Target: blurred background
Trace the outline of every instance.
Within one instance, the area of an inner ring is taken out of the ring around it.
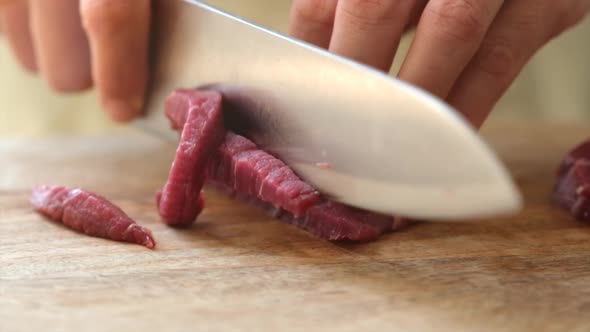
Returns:
[[[576,121],[590,119],[590,20],[588,19],[544,48],[525,69],[522,74],[498,105],[492,119],[508,115],[512,116],[541,118],[553,121]],[[110,130],[116,127],[100,110],[94,91],[68,95],[57,95],[52,93],[42,81],[18,67],[5,41],[0,38],[0,136],[35,136],[59,133],[96,133]],[[288,25],[288,14],[291,0],[208,0],[209,3],[275,30],[286,33]],[[409,45],[412,36],[408,36],[403,42],[392,72],[397,70]]]

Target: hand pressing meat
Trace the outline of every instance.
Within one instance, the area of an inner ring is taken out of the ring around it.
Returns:
[[[532,56],[545,44],[582,20],[590,9],[590,0],[377,0],[369,1],[347,0],[293,0],[291,16],[291,35],[384,71],[390,68],[401,36],[410,27],[417,26],[416,36],[399,74],[399,78],[423,88],[453,105],[476,125],[480,125]],[[2,28],[22,65],[32,71],[38,71],[53,89],[60,91],[80,91],[95,84],[105,110],[117,121],[131,120],[141,112],[148,75],[148,45],[151,14],[151,0],[0,0],[0,20]]]
[[[140,226],[131,219],[118,207],[99,195],[79,189],[72,189],[61,186],[43,186],[32,189],[31,202],[35,210],[54,220],[60,221],[65,225],[72,229],[90,236],[128,242],[142,245],[153,250],[157,246],[150,230]]]
[[[590,140],[587,140],[578,146],[566,156],[560,165],[557,173],[557,177],[552,196],[552,201],[559,206],[571,213],[573,217],[581,221],[590,222]]]
[[[205,179],[211,184],[240,199],[259,206],[272,214],[327,240],[343,240],[366,241],[375,239],[384,233],[405,226],[409,221],[401,219],[360,210],[324,199],[317,190],[302,180],[282,161],[257,147],[255,143],[242,136],[229,132],[222,136],[223,141],[219,141],[219,134],[226,132],[221,121],[212,121],[212,115],[222,114],[220,94],[209,91],[189,90],[178,90],[170,95],[166,103],[166,113],[174,129],[182,129],[182,135],[178,150],[182,151],[187,144],[197,146],[208,146],[208,149],[195,149],[189,156],[177,153],[171,172],[174,179],[169,178],[166,184],[172,183],[176,185],[175,194],[168,197],[171,212],[176,212],[177,218],[184,211],[191,211],[190,218],[183,220],[191,223],[203,206],[202,196],[198,195]],[[156,199],[161,207],[164,194],[158,193]],[[177,167],[179,163],[193,165],[190,167]],[[207,105],[209,107],[198,107],[194,104]],[[202,165],[207,165],[205,173]],[[164,220],[170,224],[169,218]],[[199,133],[194,135],[184,133]]]

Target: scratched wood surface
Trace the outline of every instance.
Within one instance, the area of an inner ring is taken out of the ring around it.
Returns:
[[[42,140],[0,140],[0,331],[78,331],[141,330],[199,331],[212,330],[285,331],[590,331],[590,227],[576,222],[547,203],[556,164],[566,151],[589,134],[589,126],[495,121],[483,131],[508,165],[525,194],[526,209],[517,216],[471,224],[424,223],[386,236],[375,243],[338,245],[318,240],[303,231],[267,217],[256,210],[208,191],[207,207],[198,224],[190,230],[173,230],[159,223],[152,195],[165,179],[174,148],[137,134],[122,133],[100,138],[57,138]],[[155,252],[142,247],[82,236],[33,214],[26,200],[31,184],[54,183],[83,186],[106,195],[123,207],[132,217],[152,229],[159,244]]]

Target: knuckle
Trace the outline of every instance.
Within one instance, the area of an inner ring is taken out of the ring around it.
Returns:
[[[474,63],[477,67],[479,71],[489,75],[498,80],[504,80],[508,77],[510,77],[514,69],[518,64],[518,58],[514,46],[505,40],[503,39],[496,39],[484,43]]]
[[[344,0],[342,10],[345,15],[362,25],[379,25],[397,19],[400,14],[400,11],[405,8],[399,8],[405,4],[408,10],[412,7],[406,5],[411,2],[409,1],[374,0]]]
[[[433,17],[434,24],[439,28],[441,33],[451,40],[458,40],[464,42],[480,39],[487,29],[486,18],[486,14],[483,5],[476,0],[445,0],[447,1],[433,2],[432,6],[427,7],[427,13]]]
[[[293,13],[296,19],[317,24],[333,25],[336,4],[335,0],[298,0],[294,2]]]
[[[123,1],[117,0],[83,0],[80,5],[80,12],[84,27],[94,33],[100,33],[111,34],[116,32],[120,27],[125,25],[134,15],[135,10],[134,6],[138,0]]]

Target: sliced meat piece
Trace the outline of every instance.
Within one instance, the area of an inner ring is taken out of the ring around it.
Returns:
[[[151,231],[137,224],[118,207],[99,195],[79,189],[72,189],[61,186],[42,186],[32,189],[31,202],[35,210],[57,221],[61,221],[65,225],[74,230],[91,236],[139,244],[151,249],[155,248],[156,244]]]
[[[208,177],[218,180],[220,182],[231,182],[233,187],[233,180],[232,180],[234,171],[233,169],[232,158],[237,155],[243,152],[256,149],[256,145],[252,142],[244,137],[229,132],[225,134],[225,139],[215,153],[215,155],[209,164],[208,171]]]
[[[405,219],[388,216],[356,209],[338,203],[327,201],[322,201],[317,203],[306,211],[303,216],[297,218],[287,211],[267,202],[261,200],[252,196],[241,194],[234,191],[231,188],[220,183],[213,183],[214,186],[240,201],[253,205],[267,212],[267,214],[275,218],[278,218],[305,230],[320,238],[331,241],[340,241],[344,240],[357,241],[369,241],[377,239],[381,235],[391,231],[400,229],[408,225],[409,221]]]
[[[283,164],[284,166],[275,168],[275,170],[271,171],[263,181],[259,190],[260,198],[267,201],[276,202],[278,205],[287,210],[297,217],[301,216],[310,206],[318,202],[320,197],[319,192],[305,182],[298,178],[296,174],[287,166]]]
[[[283,219],[322,238],[330,240],[347,240],[363,241],[375,239],[384,232],[403,227],[409,222],[404,219],[377,214],[353,208],[337,203],[323,200],[317,190],[302,180],[285,163],[257,147],[255,143],[242,136],[228,132],[214,154],[213,158],[208,162],[207,173],[208,182],[226,192],[232,196],[264,208],[275,217]],[[185,108],[177,107],[183,103],[171,102],[167,103],[167,114],[174,128],[182,128],[185,121],[190,122],[191,116]],[[202,208],[202,200],[196,198],[192,200],[196,206]],[[187,90],[179,90],[178,93],[185,95]]]
[[[197,205],[195,209],[199,211],[202,211],[204,207],[204,199],[202,194],[200,194],[197,199],[197,201],[193,204],[196,204]],[[156,206],[159,208],[162,195],[162,191],[161,190],[156,193]]]
[[[236,191],[251,195],[257,195],[256,181],[255,181],[258,171],[257,166],[261,163],[267,162],[269,160],[274,159],[262,150],[250,150],[248,151],[244,151],[236,155],[233,161],[233,167],[234,171],[233,180],[233,185],[236,189]],[[256,165],[252,165],[252,160],[257,160]]]
[[[201,190],[205,180],[207,166],[214,152],[222,142],[225,134],[223,123],[222,104],[222,97],[218,92],[210,91],[184,90],[178,90],[168,97],[166,104],[166,112],[174,128],[183,128],[175,159],[171,167],[168,179],[157,200],[159,212],[162,218],[170,226],[190,226],[196,219],[203,207],[201,194]]]
[[[232,134],[233,143],[226,141],[220,147],[217,157],[209,168],[209,175],[208,180],[217,187],[244,201],[263,207],[274,216],[307,230],[319,237],[330,240],[343,240],[366,241],[375,239],[385,232],[405,226],[408,223],[400,219],[352,208],[338,203],[322,200],[318,192],[312,187],[297,177],[295,173],[281,161],[261,150],[256,150],[255,145],[247,144],[246,139],[238,135]],[[253,189],[252,183],[256,184]]]
[[[261,157],[256,164],[255,167],[257,173],[255,179],[254,187],[254,191],[257,196],[261,195],[261,191],[264,181],[271,172],[274,169],[282,167],[284,164],[283,162],[273,156],[270,155],[263,151],[265,157]]]
[[[190,107],[190,106],[195,98],[195,93],[200,94],[204,92],[194,90],[184,89],[178,89],[171,94],[165,101],[165,113],[170,121],[171,127],[174,130],[181,131],[187,119]]]
[[[590,159],[583,158],[579,159],[572,158],[567,161],[568,165],[561,167],[559,173],[554,189],[552,197],[552,201],[559,206],[571,213],[573,217],[581,221],[590,222]]]
[[[558,169],[558,176],[565,174],[573,165],[575,161],[585,159],[590,161],[590,138],[581,143],[568,153],[561,163]]]
[[[343,240],[366,241],[373,240],[377,238],[382,234],[392,229],[394,219],[390,216],[381,215],[352,208],[338,203],[327,201],[313,206],[308,209],[304,217],[298,218],[292,218],[290,222],[309,231],[322,238],[330,240]]]
[[[296,216],[301,216],[307,208],[320,200],[320,194],[312,187],[303,181],[286,165],[282,161],[263,151],[258,149],[255,144],[244,137],[234,134],[225,136],[231,138],[223,143],[218,150],[214,166],[209,168],[208,178],[214,181],[228,186],[239,194],[252,195],[259,199],[273,204],[288,211]]]

